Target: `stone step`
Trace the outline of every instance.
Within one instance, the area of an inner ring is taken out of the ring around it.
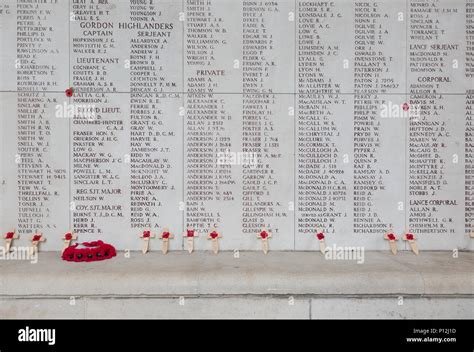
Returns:
[[[152,251],[146,255],[136,252],[129,253],[119,252],[116,258],[107,261],[90,263],[73,263],[61,261],[59,253],[41,252],[36,265],[26,261],[0,261],[0,318],[144,318],[148,317],[171,318],[187,317],[192,318],[358,318],[474,318],[474,256],[472,252],[460,252],[458,257],[454,257],[452,252],[423,252],[418,256],[406,251],[394,256],[388,252],[365,252],[363,264],[347,260],[327,260],[318,252],[271,252],[267,255],[253,252],[240,252],[237,259],[234,252],[222,252],[217,255],[205,252],[187,253],[171,252],[167,255]]]

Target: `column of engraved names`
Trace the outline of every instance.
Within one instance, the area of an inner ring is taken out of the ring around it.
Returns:
[[[233,94],[241,90],[241,72],[234,67],[235,60],[241,58],[240,52],[232,52],[241,48],[241,40],[234,34],[241,29],[240,3],[231,1],[202,1],[186,0],[185,5],[186,19],[184,41],[185,92],[187,92],[185,102],[185,178],[186,224],[192,226],[200,231],[206,231],[213,226],[225,231],[226,228],[234,230],[239,227],[235,200],[239,197],[238,180],[232,170],[232,165],[224,160],[219,162],[221,156],[230,150],[236,149],[235,144],[239,142],[233,132],[241,128],[235,114],[242,96]],[[230,244],[230,238],[226,236],[226,242]]]
[[[402,230],[404,226],[404,218],[400,202],[404,201],[403,193],[404,185],[402,181],[405,162],[404,152],[404,140],[405,120],[391,111],[399,112],[403,101],[405,65],[405,52],[403,45],[406,25],[399,19],[407,4],[403,1],[385,2],[381,1],[355,1],[354,6],[354,41],[355,45],[354,58],[354,123],[353,127],[354,153],[353,157],[354,177],[354,234],[380,234],[392,227]]]
[[[130,114],[130,220],[131,228],[171,228],[174,232],[182,226],[181,213],[178,206],[183,196],[180,190],[182,186],[182,161],[180,157],[182,153],[182,118],[178,115],[182,99],[182,63],[179,59],[182,55],[182,24],[178,21],[182,3],[167,1],[159,3],[129,3],[129,21],[119,23],[120,27],[130,35],[129,46]]]
[[[465,141],[465,230],[469,234],[474,234],[474,115],[473,111],[474,101],[474,90],[468,90],[466,96],[465,110],[466,112]]]
[[[408,194],[409,201],[408,216],[408,225],[413,232],[420,234],[454,234],[461,231],[464,222],[460,211],[464,188],[458,180],[464,172],[462,164],[464,150],[457,141],[464,136],[465,122],[463,108],[465,102],[464,89],[464,72],[459,67],[463,57],[463,37],[458,34],[464,29],[462,5],[464,1],[427,1],[411,1],[409,6],[408,47],[410,109],[416,109],[420,113],[410,117],[408,149],[409,167],[408,177],[409,181]]]
[[[242,164],[242,228],[244,234],[249,234],[255,244],[254,237],[263,227],[271,228],[275,238],[273,248],[281,247],[286,248],[293,245],[293,227],[289,204],[293,201],[293,124],[288,108],[293,106],[294,96],[288,93],[293,92],[293,72],[287,68],[294,66],[294,56],[287,44],[294,41],[294,23],[290,21],[288,16],[294,11],[293,4],[287,1],[257,2],[243,1],[242,15],[243,21],[243,39],[242,75],[243,85],[242,108],[242,152],[247,159]]]
[[[18,232],[28,234],[34,231],[41,231],[48,235],[53,232],[64,230],[68,225],[68,217],[69,213],[67,188],[68,184],[67,155],[62,152],[67,144],[67,134],[61,134],[62,129],[69,127],[63,104],[67,103],[66,95],[54,93],[62,90],[66,81],[64,73],[68,73],[63,63],[67,61],[67,45],[61,33],[67,23],[67,7],[55,2],[47,3],[33,3],[29,1],[19,0],[16,3],[16,65],[11,67],[16,67],[17,125],[17,186]]]
[[[352,24],[351,7],[346,4],[298,1],[297,16],[297,65],[296,69],[297,95],[297,227],[297,234],[306,234],[297,238],[297,247],[306,248],[304,243],[309,244],[317,230],[332,234],[336,233],[340,236],[351,231],[351,224],[348,220],[352,218],[352,197],[348,188],[351,183],[351,174],[348,157],[352,155],[352,138],[350,129],[344,128],[351,114],[352,96],[348,93],[352,91],[351,69],[348,63],[351,57],[350,52],[353,46],[346,34]]]
[[[474,111],[474,89],[466,89],[465,113],[466,115],[465,138],[465,221],[466,233],[474,234]],[[465,66],[465,74],[466,80],[472,83],[474,80],[474,0],[466,0],[466,25],[465,34],[466,44],[465,53],[466,57]]]
[[[123,200],[128,198],[128,192],[125,156],[128,151],[127,115],[128,107],[121,102],[129,99],[129,82],[127,72],[124,66],[127,53],[124,49],[125,40],[121,36],[128,33],[120,25],[122,15],[125,19],[128,12],[127,2],[121,2],[112,7],[107,3],[96,3],[91,0],[85,0],[78,2],[73,2],[71,8],[74,19],[71,23],[71,83],[74,90],[72,101],[76,107],[83,107],[74,116],[71,132],[71,160],[73,215],[74,230],[79,234],[86,234],[101,238],[108,235],[117,235],[128,227],[127,213],[128,203]]]

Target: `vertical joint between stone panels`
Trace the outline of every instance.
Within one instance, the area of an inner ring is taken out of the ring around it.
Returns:
[[[87,319],[88,318],[87,309],[88,298],[84,296],[82,299],[83,299],[83,319]]]
[[[310,298],[312,297],[308,298],[308,307],[309,311],[308,316],[309,320],[312,320],[313,319],[312,314],[312,298]]]
[[[72,229],[73,221],[71,202],[72,202],[72,176],[73,178],[71,157],[72,153],[72,137],[71,139],[72,132],[72,128],[73,124],[72,124],[71,117],[68,122],[68,160],[69,182],[69,191],[68,189],[69,197],[68,215],[69,223],[69,228]],[[68,20],[68,86],[68,90],[71,86],[71,1],[73,0],[68,0],[68,12],[67,16]],[[72,98],[68,98],[69,101]]]
[[[404,214],[404,231],[408,231],[409,222],[408,217],[408,210],[409,174],[409,162],[408,150],[409,136],[410,118],[409,115],[405,122],[405,142],[404,155],[405,159],[404,186],[404,206],[403,210]],[[408,41],[409,19],[409,6],[410,0],[406,0],[405,3],[405,55],[405,97],[406,103],[410,104],[410,99],[408,79],[409,60],[408,51]]]
[[[70,88],[71,84],[71,1],[73,0],[69,0],[68,3],[68,65],[69,63],[68,72],[68,85]]]
[[[185,31],[186,27],[185,4],[185,0],[181,0],[181,10],[184,17],[182,23],[182,65],[181,69],[182,79],[182,106],[184,110],[182,120],[182,154],[182,195],[181,199],[182,203],[182,229],[185,229],[186,225],[186,202],[187,204],[186,195],[186,165],[185,161],[186,151],[186,135],[185,131],[187,116],[185,108],[186,99],[185,80]],[[182,242],[182,250],[184,250],[184,239]]]
[[[297,167],[298,163],[297,152],[297,120],[298,116],[297,107],[297,93],[298,95],[297,86],[297,65],[298,61],[297,48],[298,37],[297,30],[297,22],[298,0],[294,0],[294,39],[295,37],[294,46],[294,77],[293,100],[293,115],[294,141],[293,146],[294,150],[293,154],[294,162],[293,179],[294,183],[293,188],[293,238],[293,250],[296,250],[297,222],[297,209],[296,205],[297,199],[297,187],[298,189],[297,178],[298,169]]]

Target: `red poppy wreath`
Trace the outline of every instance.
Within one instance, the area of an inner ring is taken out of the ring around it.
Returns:
[[[111,245],[98,240],[93,242],[77,243],[71,246],[67,247],[64,251],[62,255],[62,259],[67,261],[78,262],[88,262],[99,261],[112,258],[116,256],[116,249]]]

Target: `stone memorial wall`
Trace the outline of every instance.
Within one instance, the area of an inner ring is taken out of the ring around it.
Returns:
[[[189,225],[204,233],[214,226],[222,232],[221,249],[261,250],[256,235],[263,226],[273,231],[271,250],[317,250],[316,229],[326,232],[328,245],[363,246],[367,249],[387,249],[382,236],[391,227],[398,235],[409,230],[417,235],[420,249],[474,249],[469,235],[474,229],[474,0],[342,0],[326,1],[292,0],[1,0],[0,5],[0,123],[1,157],[0,230],[16,227],[25,244],[31,231],[42,231],[49,240],[41,247],[50,251],[62,248],[61,235],[72,228],[82,241],[103,239],[122,249],[141,249],[138,234],[147,226],[157,231],[167,227],[178,236],[171,243],[171,250],[183,249],[182,231]],[[196,249],[210,249],[204,235],[195,242]]]

